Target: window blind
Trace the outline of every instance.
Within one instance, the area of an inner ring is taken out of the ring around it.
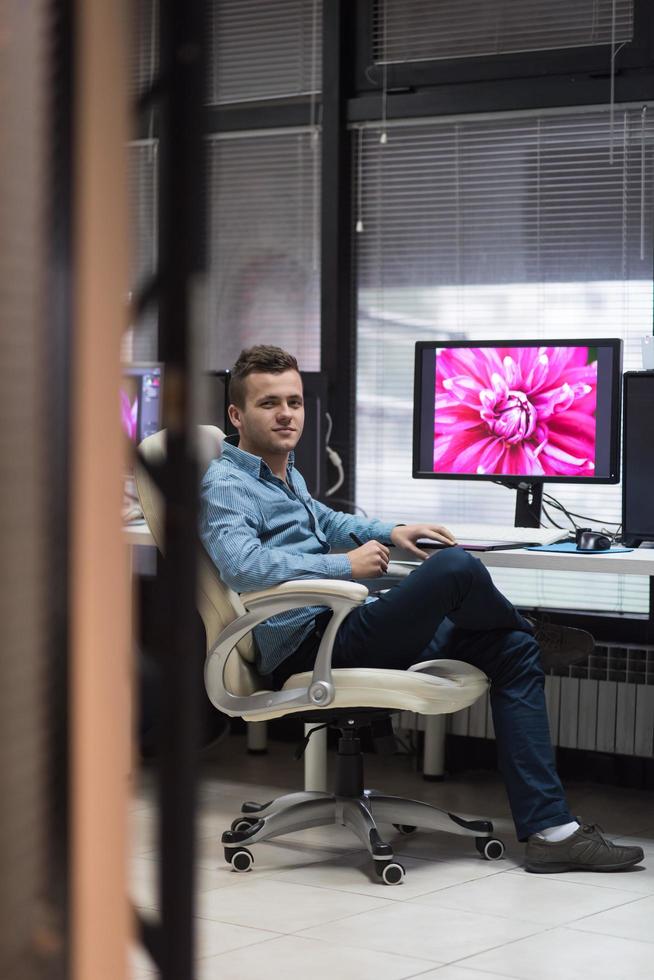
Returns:
[[[217,371],[231,366],[243,347],[258,343],[277,344],[295,354],[303,370],[320,370],[320,140],[318,130],[297,129],[223,135],[208,139],[210,220],[209,231],[209,333],[206,366]]]
[[[513,524],[515,493],[489,483],[411,479],[413,361],[415,340],[621,337],[624,341],[624,370],[640,368],[640,337],[652,330],[652,220],[654,111],[644,107],[617,107],[446,119],[388,127],[386,144],[376,128],[360,129],[354,141],[358,179],[356,248],[358,277],[357,503],[386,519],[478,520],[481,514],[490,523]],[[525,605],[641,612],[647,609],[647,580],[601,575],[588,580],[570,573],[498,572],[496,577],[515,601]],[[619,486],[545,484],[569,509],[607,524],[621,520],[621,492]]]
[[[213,0],[210,10],[209,103],[220,104],[305,95],[320,92],[322,66],[321,53],[322,23],[322,0]]]
[[[532,0],[438,0],[377,0],[373,25],[374,59],[378,64],[442,59],[467,58],[510,53],[618,43],[631,40],[633,35],[633,0]]]
[[[153,137],[155,110],[150,108],[147,118],[147,131],[151,134],[149,139],[132,141],[128,146],[128,185],[130,232],[130,292],[133,299],[156,271],[157,251],[157,159],[158,141]],[[131,25],[130,44],[130,94],[134,105],[141,94],[152,85],[159,70],[159,0],[132,0],[130,7]],[[137,318],[135,314],[122,342],[121,357],[124,362],[156,360],[158,347],[157,332],[157,310],[151,306]]]
[[[130,227],[130,288],[133,298],[156,272],[157,254],[157,213],[158,173],[157,152],[158,144],[156,140],[143,140],[130,143],[128,147],[128,184]],[[145,361],[157,359],[157,311],[151,306],[139,318],[134,320],[124,339],[122,355],[124,361]]]
[[[130,7],[131,22],[130,43],[130,78],[129,85],[131,97],[134,101],[143,91],[151,85],[158,71],[159,57],[159,0],[132,0]]]

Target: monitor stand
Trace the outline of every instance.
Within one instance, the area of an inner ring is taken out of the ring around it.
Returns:
[[[541,524],[541,513],[543,486],[542,482],[535,483],[521,482],[516,486],[516,503],[514,527],[531,527],[538,528]]]

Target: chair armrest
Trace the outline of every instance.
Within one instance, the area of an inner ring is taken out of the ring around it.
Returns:
[[[239,597],[248,611],[228,625],[221,633],[207,657],[205,665],[205,684],[209,698],[218,709],[231,716],[266,714],[278,707],[304,707],[311,709],[326,707],[334,698],[331,668],[332,647],[339,627],[351,610],[362,603],[369,591],[361,584],[346,581],[321,579],[286,582],[261,592],[244,594]],[[235,645],[256,626],[278,613],[309,606],[322,606],[332,609],[333,615],[326,628],[319,647],[312,677],[308,687],[286,689],[282,691],[265,691],[246,696],[234,695],[225,688],[224,672],[227,661]]]
[[[246,609],[253,608],[263,600],[278,596],[302,596],[319,592],[321,596],[344,597],[362,602],[368,594],[367,587],[355,582],[331,579],[305,579],[284,582],[268,589],[257,592],[240,594],[240,598]]]

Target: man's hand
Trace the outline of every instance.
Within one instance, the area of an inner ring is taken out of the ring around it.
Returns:
[[[420,549],[416,544],[417,539],[428,538],[449,545],[457,544],[453,533],[443,526],[429,523],[429,524],[398,525],[391,531],[391,540],[396,547],[406,550],[423,559],[428,558],[428,553]]]
[[[378,541],[372,540],[353,550],[348,553],[352,568],[352,579],[360,579],[375,578],[384,574],[387,570],[390,557],[389,549]]]

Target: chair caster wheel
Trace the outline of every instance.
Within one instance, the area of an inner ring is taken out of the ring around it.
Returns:
[[[414,833],[417,829],[417,827],[412,825],[398,824],[393,824],[394,828],[401,834],[407,836]]]
[[[490,861],[499,860],[504,856],[505,850],[505,846],[502,841],[494,838],[475,838],[476,848],[483,858]]]
[[[233,870],[240,873],[244,873],[250,871],[254,864],[254,858],[251,852],[246,848],[233,849],[232,853],[226,852],[226,859],[231,865]]]
[[[382,864],[379,862],[375,862],[375,868],[378,875],[386,885],[399,885],[404,881],[406,874],[405,868],[397,862],[393,861]]]
[[[257,821],[253,819],[244,817],[238,817],[231,823],[231,830],[234,832],[248,832],[251,828]]]

